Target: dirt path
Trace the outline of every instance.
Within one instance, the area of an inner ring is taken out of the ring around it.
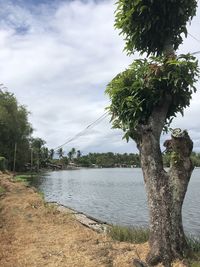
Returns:
[[[144,259],[148,251],[148,244],[140,245],[136,245],[116,242],[109,239],[106,235],[97,233],[79,223],[72,214],[63,213],[57,210],[55,206],[45,204],[43,200],[33,188],[29,188],[19,182],[12,181],[9,175],[0,174],[0,186],[6,191],[0,194],[0,267],[41,267],[45,266],[52,267],[96,267],[100,266],[109,267],[133,267],[133,258],[139,258]],[[184,265],[176,265],[177,267]]]

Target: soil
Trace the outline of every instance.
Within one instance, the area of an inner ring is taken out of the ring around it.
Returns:
[[[0,185],[2,190],[0,192],[0,267],[41,267],[45,266],[52,267],[110,267],[133,267],[133,259],[139,259],[144,261],[148,252],[148,243],[140,245],[114,241],[109,238],[105,233],[98,233],[91,229],[82,225],[73,214],[59,211],[56,206],[45,203],[41,196],[37,193],[35,189],[28,187],[23,183],[14,181],[10,174],[4,174],[0,173]],[[176,262],[173,267],[181,267],[185,266],[180,262]]]

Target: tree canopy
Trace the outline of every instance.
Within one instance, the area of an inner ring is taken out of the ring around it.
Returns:
[[[112,115],[113,126],[116,128],[122,128],[125,133],[126,140],[130,137],[135,137],[134,133],[137,133],[137,125],[147,123],[153,109],[161,103],[166,97],[170,98],[170,104],[165,122],[165,130],[179,111],[182,115],[185,107],[189,106],[193,91],[196,92],[196,88],[194,85],[197,80],[198,74],[198,63],[194,56],[189,55],[181,55],[176,58],[172,58],[166,59],[162,56],[158,57],[152,57],[149,59],[140,59],[134,61],[127,70],[117,75],[108,85],[106,91],[112,101],[109,110]]]
[[[138,59],[133,62],[128,69],[117,75],[108,85],[106,91],[112,101],[108,108],[112,116],[113,127],[122,129],[125,133],[124,137],[128,140],[129,137],[135,138],[138,131],[138,125],[146,124],[154,109],[163,103],[167,101],[169,106],[163,130],[167,131],[168,128],[173,119],[179,112],[183,115],[184,109],[189,106],[192,95],[196,90],[195,83],[199,76],[198,62],[191,54],[175,56],[175,51],[182,42],[182,34],[187,35],[186,25],[188,20],[192,18],[196,13],[197,1],[193,0],[172,0],[168,1],[156,0],[118,0],[117,5],[115,21],[115,27],[121,30],[121,34],[125,35],[125,50],[130,54],[136,51],[142,53],[146,52],[148,56],[146,59]],[[157,57],[151,56],[156,54]]]
[[[8,167],[12,169],[14,150],[15,144],[17,144],[17,149],[18,159],[16,167],[19,168],[27,161],[27,156],[28,156],[27,152],[29,149],[29,139],[31,134],[33,130],[28,120],[28,111],[23,105],[19,105],[17,100],[13,94],[8,92],[4,92],[0,89],[0,155],[5,157],[8,161]]]
[[[130,54],[136,50],[142,53],[161,55],[166,45],[171,42],[172,46],[175,51],[183,41],[182,34],[183,32],[187,37],[187,32],[186,23],[196,14],[197,2],[196,0],[169,0],[165,1],[161,0],[118,0],[117,5],[115,21],[115,27],[121,31],[125,39],[125,50]]]

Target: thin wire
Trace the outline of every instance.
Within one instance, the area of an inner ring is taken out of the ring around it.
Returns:
[[[86,127],[86,128],[75,135],[71,138],[69,139],[61,145],[53,149],[55,150],[59,149],[71,142],[73,141],[84,134],[88,129],[92,128],[98,124],[102,121],[108,116],[108,112],[106,112],[93,122]]]
[[[200,51],[197,51],[190,54],[194,55],[199,54],[200,52]]]
[[[102,120],[106,118],[108,114],[106,113],[104,114],[92,123],[85,128],[85,129],[78,133],[73,137],[69,139],[63,144],[55,148],[54,150],[56,150],[75,140],[76,139],[81,136],[85,134],[84,133],[90,128],[93,128],[96,124],[100,123]]]
[[[195,40],[200,43],[200,40],[191,34],[189,33],[187,34],[190,36]]]

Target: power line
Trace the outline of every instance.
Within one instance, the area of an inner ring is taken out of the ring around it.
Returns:
[[[200,40],[193,35],[189,33],[187,34],[190,36],[195,40],[200,43]]]
[[[194,55],[199,54],[200,52],[200,51],[197,51],[190,54]]]
[[[193,35],[189,33],[187,34],[190,36],[195,40],[200,43],[200,40]],[[196,51],[190,54],[194,55],[199,54],[200,52],[200,51]]]
[[[84,134],[89,128],[92,128],[99,123],[104,119],[107,117],[108,113],[107,111],[106,113],[105,113],[93,122],[87,126],[84,130],[81,131],[71,138],[66,141],[66,142],[59,146],[53,149],[56,150],[60,148],[73,141]]]
[[[61,145],[53,149],[56,150],[63,147],[64,146],[73,141],[84,134],[88,129],[92,128],[98,124],[102,121],[108,116],[108,112],[106,112],[93,122],[90,124],[84,129],[75,135],[71,138],[69,139]]]

